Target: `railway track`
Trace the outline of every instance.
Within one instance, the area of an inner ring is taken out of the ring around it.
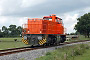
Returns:
[[[38,46],[33,48],[29,46],[27,47],[15,48],[10,49],[0,50],[0,56],[4,56],[5,55],[17,53],[22,52],[33,50],[39,49],[52,47],[57,46],[68,44],[76,43],[81,42],[83,42],[90,41],[90,40],[83,40],[79,41],[71,42],[66,42],[62,44],[58,45],[48,46],[42,47],[44,46]]]

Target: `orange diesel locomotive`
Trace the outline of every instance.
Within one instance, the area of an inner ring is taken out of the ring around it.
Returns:
[[[54,44],[63,43],[66,39],[66,35],[64,33],[64,27],[62,21],[62,19],[58,17],[54,14],[53,14],[49,16],[44,16],[42,19],[38,18],[31,18],[33,19],[29,18],[27,24],[23,24],[22,38],[22,42],[25,42],[23,43],[28,44],[32,46],[39,45],[50,44]]]

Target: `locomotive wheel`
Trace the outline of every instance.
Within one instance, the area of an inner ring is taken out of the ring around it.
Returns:
[[[56,37],[55,36],[51,36],[48,38],[49,42],[48,40],[48,45],[54,45],[56,42]]]
[[[56,44],[56,38],[54,36],[52,39],[52,45]]]
[[[61,36],[60,41],[61,39],[60,43],[62,43],[66,40],[66,36]]]

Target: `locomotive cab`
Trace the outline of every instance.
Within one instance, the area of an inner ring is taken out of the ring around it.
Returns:
[[[54,22],[58,22],[59,24],[62,23],[62,19],[58,17],[55,17],[54,21],[55,20]],[[43,19],[46,20],[52,21],[52,16],[54,15],[50,16],[52,15],[48,16],[44,16]],[[55,14],[54,16],[56,16]]]

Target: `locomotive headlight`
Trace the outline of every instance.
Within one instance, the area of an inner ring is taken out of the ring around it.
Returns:
[[[42,36],[38,36],[38,40],[42,40]]]
[[[28,39],[27,38],[27,36],[24,36],[24,40]]]

